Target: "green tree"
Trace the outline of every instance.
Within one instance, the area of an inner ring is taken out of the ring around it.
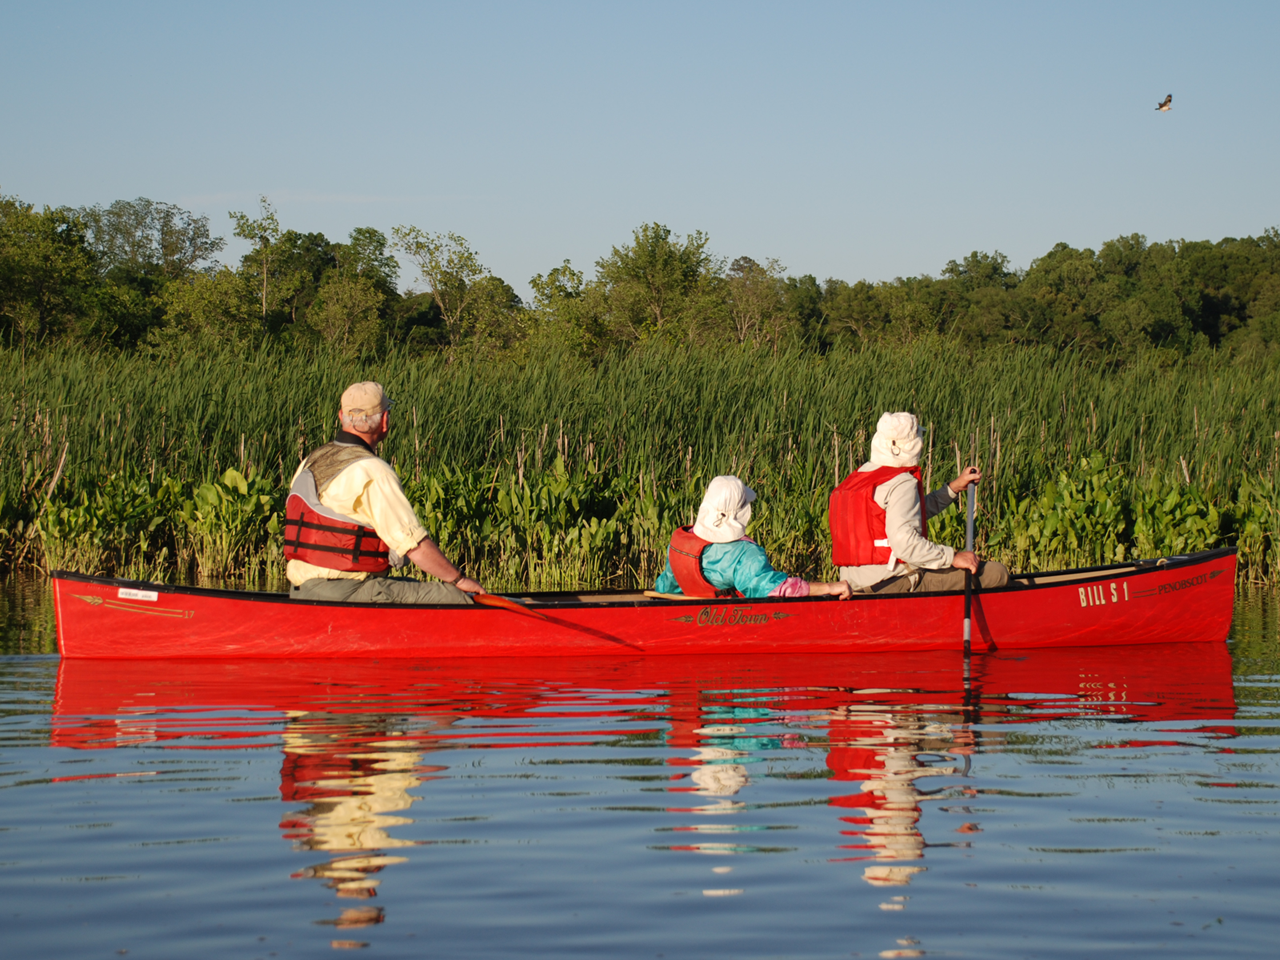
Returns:
[[[99,205],[81,208],[77,213],[85,227],[87,245],[93,250],[104,273],[120,270],[135,274],[157,274],[167,280],[181,277],[211,261],[225,247],[225,239],[210,235],[208,216],[198,216],[176,205],[139,198],[133,201],[118,200],[105,208]]]
[[[887,332],[897,340],[908,342],[930,333],[938,332],[943,326],[945,321],[944,301],[934,280],[927,277],[897,278],[891,282],[877,284],[877,294],[887,313],[889,324]]]
[[[938,314],[941,319],[940,329],[963,338],[966,342],[979,343],[991,339],[1017,339],[1017,334],[1012,332],[1016,324],[1010,292],[1018,287],[1019,275],[1008,268],[1008,258],[997,250],[991,254],[973,250],[961,263],[951,259],[943,269],[941,277],[934,286],[938,302]]]
[[[413,226],[400,225],[392,230],[393,245],[414,260],[436,303],[443,321],[450,353],[454,352],[468,335],[468,309],[481,292],[476,283],[489,273],[464,238],[454,233],[429,234]]]
[[[264,333],[267,329],[269,267],[273,257],[275,245],[281,237],[281,231],[276,213],[264,194],[260,199],[260,216],[255,220],[242,212],[232,211],[228,213],[235,225],[233,234],[254,243],[253,257],[261,264],[261,322]]]
[[[467,309],[471,342],[479,349],[488,350],[509,348],[525,337],[528,312],[513,288],[500,278],[492,275],[487,275],[474,282],[474,295]]]
[[[1280,344],[1280,274],[1273,273],[1265,277],[1255,297],[1247,309],[1247,321],[1235,338],[1237,342],[1250,344],[1254,346],[1272,347]]]
[[[992,287],[1007,290],[1017,286],[1019,279],[1016,273],[1008,269],[1008,258],[998,250],[991,254],[974,250],[960,263],[954,260],[949,261],[942,271],[942,277],[953,280],[960,289],[966,292]]]
[[[829,336],[822,286],[811,273],[799,277],[784,277],[779,288],[785,309],[803,342],[816,349],[827,347]]]
[[[878,293],[878,287],[864,280],[851,284],[839,279],[829,278],[823,286],[822,306],[830,331],[839,338],[849,338],[860,341],[878,338],[889,322],[888,312]]]
[[[1197,341],[1208,342],[1201,324],[1201,294],[1193,279],[1189,261],[1181,255],[1181,244],[1171,242],[1149,245],[1141,259],[1130,294],[1130,299],[1141,302],[1153,320],[1141,328],[1147,342],[1185,352],[1193,348]]]
[[[333,271],[326,277],[307,316],[308,322],[326,342],[346,350],[355,351],[374,347],[380,339],[382,323],[380,310],[386,297],[373,278]]]
[[[399,296],[384,304],[384,329],[387,340],[392,343],[404,345],[412,349],[438,348],[447,346],[447,335],[439,308],[430,291]]]
[[[584,275],[573,268],[570,261],[566,259],[561,265],[552,269],[545,275],[539,274],[530,279],[530,285],[535,294],[534,308],[552,308],[561,302],[581,299],[584,287]]]
[[[167,284],[160,295],[165,325],[151,332],[148,339],[152,346],[178,350],[202,343],[250,343],[262,332],[256,317],[255,291],[251,281],[225,267],[212,271],[202,271]]]
[[[399,264],[389,249],[388,239],[382,232],[370,227],[360,227],[351,230],[347,244],[334,244],[334,251],[339,270],[369,279],[389,297],[396,296]]]
[[[607,333],[602,318],[605,308],[602,288],[596,284],[586,285],[583,273],[573,268],[568,259],[561,265],[529,279],[534,298],[530,312],[531,340],[568,345],[583,357],[597,355],[607,347]]]
[[[8,344],[27,345],[66,335],[86,335],[96,312],[95,296],[99,284],[96,258],[87,246],[82,223],[72,210],[44,208],[40,213],[16,197],[0,196],[0,334]]]
[[[682,240],[664,225],[652,222],[634,230],[632,244],[612,248],[611,254],[597,261],[597,282],[604,290],[609,322],[616,334],[635,341],[654,334],[664,334],[678,338],[687,337],[717,304],[713,295],[719,264],[707,251],[708,237],[698,230]]]
[[[1015,310],[1018,320],[1024,329],[1037,338],[1059,345],[1073,343],[1079,346],[1099,345],[1102,339],[1097,326],[1097,305],[1103,299],[1095,289],[1103,280],[1099,263],[1093,250],[1086,248],[1078,250],[1065,243],[1058,243],[1044,256],[1033,261],[1017,290]]]
[[[734,260],[726,273],[724,289],[734,339],[739,343],[750,342],[757,345],[769,341],[776,348],[788,330],[790,318],[786,311],[782,291],[781,276],[784,269],[776,259],[769,259],[763,266],[749,257],[742,256]]]
[[[328,273],[338,268],[337,250],[342,245],[330,243],[324,234],[318,232],[308,233],[286,230],[275,241],[269,263],[270,293],[267,302],[269,326],[277,331],[286,322],[291,325],[300,322],[316,299],[320,287]],[[248,254],[242,266],[242,273],[256,272],[256,255]]]

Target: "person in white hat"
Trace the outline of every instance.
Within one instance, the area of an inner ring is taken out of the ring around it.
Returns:
[[[774,569],[762,547],[746,536],[746,527],[750,521],[755,493],[735,476],[717,476],[709,483],[694,524],[674,531],[668,551],[668,563],[654,586],[657,593],[695,597],[726,597],[763,598],[832,595],[846,599],[852,594],[849,585],[842,582],[811,582]]]
[[[286,506],[285,537],[286,575],[291,585],[290,596],[297,599],[356,602],[471,604],[470,594],[484,592],[481,584],[463,574],[432,542],[406,497],[394,469],[376,455],[376,447],[389,433],[391,402],[380,384],[369,381],[350,385],[342,395],[339,416],[340,428],[333,441],[309,453],[295,474]],[[401,567],[408,561],[438,580],[429,582],[387,575],[392,567]]]
[[[885,413],[880,419],[871,442],[870,459],[838,486],[831,496],[829,516],[833,543],[833,560],[842,579],[863,592],[888,593],[964,590],[966,572],[974,575],[974,588],[999,588],[1009,583],[1009,571],[1003,564],[927,540],[926,520],[955,503],[960,493],[983,477],[977,467],[969,466],[956,479],[925,496],[919,465],[923,442],[917,417],[909,412]]]

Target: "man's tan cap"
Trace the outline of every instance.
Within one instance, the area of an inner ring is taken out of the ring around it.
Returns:
[[[350,385],[342,394],[341,403],[341,412],[350,417],[378,414],[390,408],[391,402],[380,384],[372,381],[366,381]]]

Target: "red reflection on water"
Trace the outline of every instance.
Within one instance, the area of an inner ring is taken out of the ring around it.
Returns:
[[[699,820],[672,828],[683,833],[734,832],[704,818],[742,810],[752,751],[823,748],[844,838],[838,858],[864,862],[864,879],[878,886],[909,883],[929,845],[919,831],[920,806],[930,778],[962,775],[977,745],[970,725],[1036,722],[1073,717],[1127,718],[1141,721],[1228,720],[1235,714],[1229,653],[1223,643],[1038,650],[974,657],[968,686],[959,653],[722,657],[354,661],[60,661],[52,726],[52,745],[80,749],[106,749],[181,741],[181,747],[282,749],[280,792],[284,800],[304,805],[279,823],[284,837],[299,847],[327,852],[328,859],[296,874],[323,880],[340,898],[374,898],[381,870],[405,858],[385,851],[413,845],[392,832],[409,822],[416,789],[448,769],[422,760],[425,754],[451,749],[533,749],[591,745],[625,734],[660,734],[663,760],[672,771],[666,790],[682,797],[666,812]],[[740,843],[683,844],[667,848],[724,855],[760,848]],[[379,909],[349,908],[332,924],[355,927],[382,921]],[[1233,736],[1231,725],[1172,731]],[[1177,741],[1134,741],[1113,746],[1179,745]],[[981,833],[980,823],[970,822],[958,832]]]
[[[109,747],[198,735],[219,742],[262,738],[263,730],[245,718],[267,719],[291,712],[358,715],[370,712],[441,716],[456,714],[511,722],[509,728],[485,728],[484,745],[498,748],[530,729],[529,717],[572,717],[585,722],[574,734],[586,742],[614,733],[585,721],[632,716],[642,707],[659,708],[668,725],[668,745],[697,748],[705,736],[698,732],[717,707],[741,705],[743,691],[752,691],[760,708],[784,715],[791,711],[835,710],[852,702],[873,702],[883,707],[962,709],[994,722],[1112,715],[1148,721],[1224,718],[1235,714],[1229,655],[1224,644],[1179,643],[1162,646],[1054,649],[973,657],[970,690],[964,689],[962,656],[948,651],[837,656],[659,657],[622,660],[531,658],[416,661],[227,661],[61,660],[53,719],[54,745],[82,748]],[[622,694],[621,700],[598,699],[592,711],[576,709],[579,691]],[[1234,726],[1203,726],[1197,732],[1235,735]],[[472,732],[440,730],[440,737],[469,741]],[[233,718],[208,715],[214,710],[235,710]]]

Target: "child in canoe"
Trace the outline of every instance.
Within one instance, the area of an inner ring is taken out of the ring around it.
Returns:
[[[654,586],[657,592],[695,597],[731,597],[758,598],[834,595],[846,600],[852,593],[850,586],[842,581],[832,583],[810,582],[774,569],[763,548],[745,535],[756,494],[736,476],[718,476],[710,482],[693,526],[677,528],[668,550],[668,563]]]

